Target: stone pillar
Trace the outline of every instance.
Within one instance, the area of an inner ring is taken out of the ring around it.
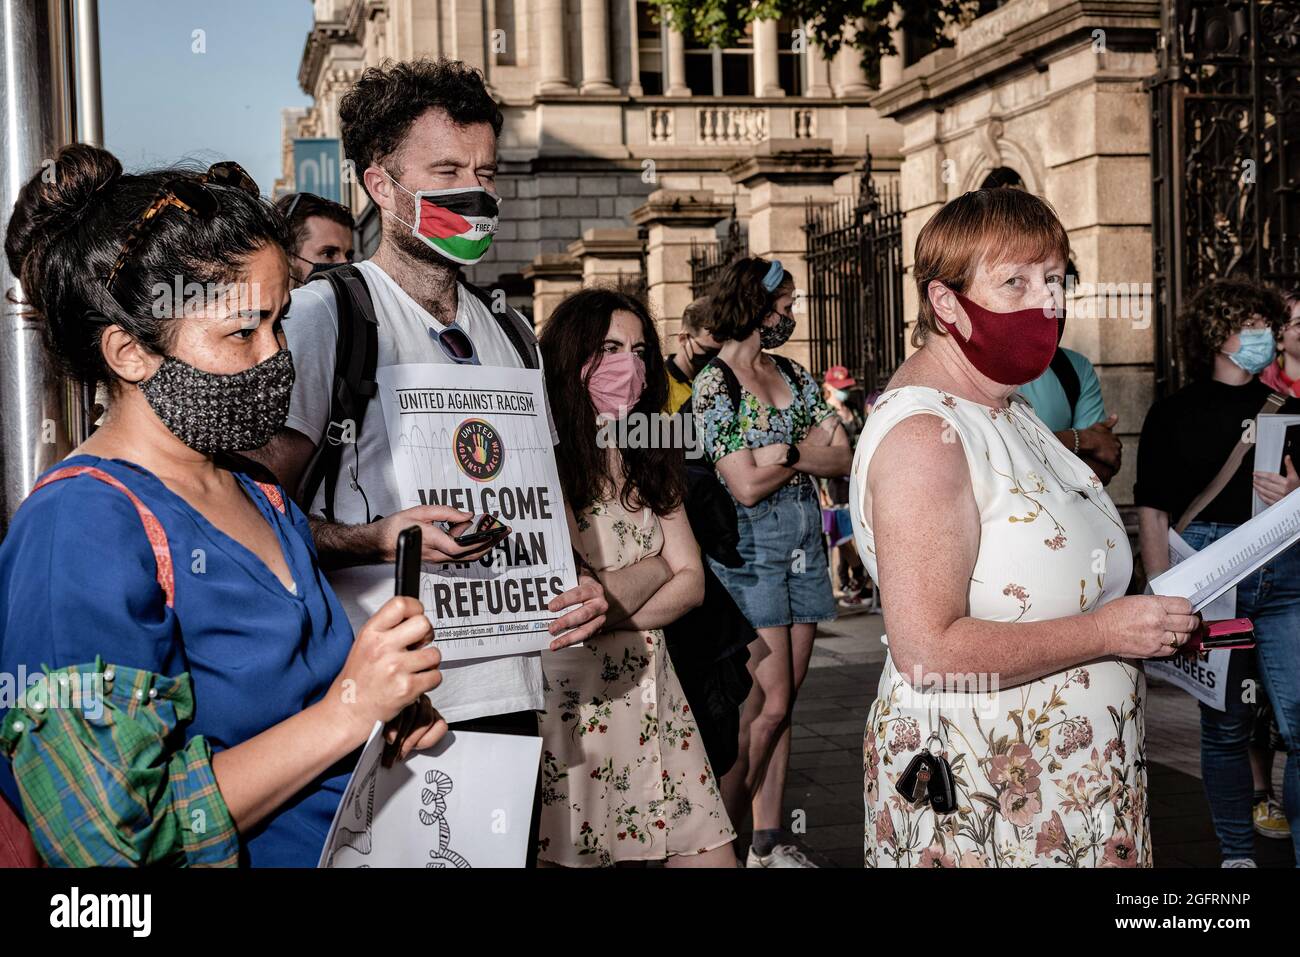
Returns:
[[[618,287],[635,281],[641,277],[643,244],[636,228],[590,228],[584,231],[581,238],[568,245],[568,253],[580,266],[583,287],[597,286]]]
[[[811,97],[828,97],[832,95],[830,80],[830,62],[821,46],[812,41],[812,28],[807,22],[803,26],[805,36],[804,57],[807,81],[805,95]]]
[[[846,27],[845,40],[834,61],[834,71],[836,83],[836,95],[843,97],[867,95],[871,90],[861,66],[861,51],[851,45],[857,33],[857,21],[853,21]]]
[[[581,0],[582,79],[579,91],[585,94],[610,94],[618,92],[610,81],[608,48],[609,38],[609,23],[607,0]]]
[[[880,89],[884,90],[894,86],[901,82],[904,66],[903,53],[905,41],[903,31],[894,29],[891,34],[891,38],[897,53],[882,59],[880,63]]]
[[[778,60],[778,24],[774,18],[753,22],[753,62],[755,95],[760,97],[783,96],[785,91],[780,87]]]
[[[731,205],[720,201],[710,190],[661,190],[650,193],[645,204],[632,211],[630,217],[635,224],[647,227],[646,258],[648,301],[652,314],[662,321],[662,333],[665,339],[674,335],[685,307],[692,300],[690,259],[692,243],[702,244],[716,241],[716,224],[731,214]]]
[[[752,155],[736,161],[725,170],[733,183],[749,190],[750,210],[748,241],[750,255],[780,260],[786,270],[793,275],[798,292],[795,309],[796,329],[790,341],[780,351],[806,366],[810,364],[808,310],[802,299],[809,287],[804,229],[808,201],[818,204],[834,201],[834,180],[852,171],[858,161],[856,157],[833,155],[831,141],[826,139],[777,140],[761,143]]]
[[[524,280],[531,280],[533,287],[534,329],[539,334],[557,305],[568,295],[582,288],[582,279],[579,263],[566,253],[540,253],[523,271]]]
[[[665,96],[690,96],[691,92],[686,83],[685,56],[685,41],[683,35],[678,30],[670,28],[668,32],[668,48],[666,52],[666,71]]]
[[[640,62],[639,37],[636,0],[625,0],[628,8],[630,67],[630,77],[627,92],[629,96],[638,97],[643,96],[643,88],[641,83]]]
[[[537,11],[538,19],[537,46],[539,53],[539,68],[537,82],[538,94],[574,92],[569,81],[565,65],[564,0],[537,0]]]
[[[456,0],[450,7],[450,19],[451,47],[455,58],[481,70],[486,67],[485,26],[483,6],[478,0]]]

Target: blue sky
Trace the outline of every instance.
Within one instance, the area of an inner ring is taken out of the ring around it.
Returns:
[[[102,90],[106,146],[118,156],[129,171],[187,161],[203,166],[222,159],[234,159],[246,168],[267,196],[280,173],[281,109],[311,103],[297,84],[297,73],[314,9],[308,0],[100,0]],[[205,53],[194,52],[196,30],[204,30]]]

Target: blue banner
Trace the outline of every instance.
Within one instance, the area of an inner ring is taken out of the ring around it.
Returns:
[[[341,183],[341,155],[340,140],[336,138],[294,139],[293,148],[296,191],[312,193],[337,202],[343,202]]]

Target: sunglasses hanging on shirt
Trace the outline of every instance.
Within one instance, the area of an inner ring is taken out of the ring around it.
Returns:
[[[464,331],[455,326],[449,326],[439,331],[429,328],[428,332],[433,341],[438,344],[447,358],[454,363],[468,365],[481,365],[472,341]]]

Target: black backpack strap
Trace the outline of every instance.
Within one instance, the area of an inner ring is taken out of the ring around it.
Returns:
[[[334,499],[344,446],[358,440],[366,404],[378,392],[375,377],[378,353],[378,325],[371,296],[363,276],[355,265],[345,265],[320,274],[329,283],[335,298],[337,314],[337,332],[335,364],[329,420],[316,455],[305,478],[301,493],[304,509],[309,508],[318,489],[324,488],[324,516],[327,521],[335,522]],[[346,442],[349,421],[352,426],[350,442]]]
[[[1081,393],[1081,385],[1077,371],[1064,351],[1058,346],[1053,356],[1050,365],[1065,393],[1072,422],[1077,403]]]
[[[504,312],[498,311],[490,294],[485,290],[461,278],[461,285],[477,298],[494,317],[516,351],[526,368],[535,369],[541,368],[536,337],[526,319],[506,302]]]
[[[718,356],[714,356],[706,366],[712,366],[718,369],[723,378],[724,386],[733,407],[734,412],[738,415],[741,397],[741,388],[738,378],[728,364]]]

